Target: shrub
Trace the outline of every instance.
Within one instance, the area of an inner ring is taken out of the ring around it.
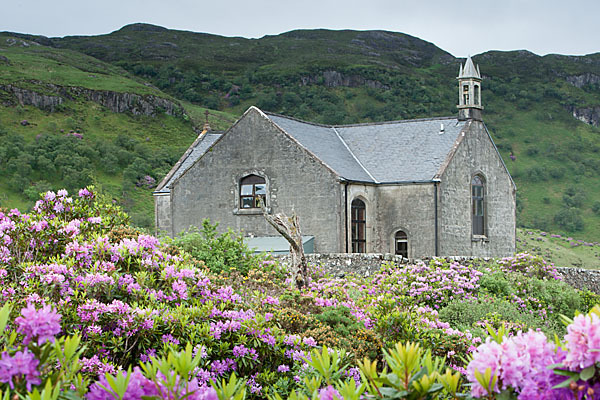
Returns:
[[[566,230],[571,232],[580,231],[584,229],[584,222],[579,209],[565,207],[555,214],[554,218],[554,222],[560,227]]]
[[[195,228],[176,237],[173,241],[173,245],[177,246],[189,253],[195,258],[204,262],[213,273],[218,274],[235,269],[245,275],[251,269],[257,267],[259,263],[263,258],[254,254],[244,242],[241,234],[233,232],[231,229],[220,235],[217,230],[218,223],[213,225],[206,219],[199,230]]]

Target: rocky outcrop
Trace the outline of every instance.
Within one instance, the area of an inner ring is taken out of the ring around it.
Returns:
[[[20,105],[32,105],[43,110],[54,112],[64,101],[63,97],[51,95],[42,94],[38,92],[14,86],[15,85],[6,85],[4,86],[0,86],[0,89],[12,94]]]
[[[566,81],[576,87],[581,88],[587,85],[592,85],[600,83],[600,76],[590,73],[586,73],[586,74],[567,76]]]
[[[323,82],[328,87],[338,87],[342,86],[347,87],[361,87],[365,86],[370,88],[385,89],[389,89],[389,86],[381,83],[382,82],[367,79],[359,75],[347,75],[334,70],[329,70],[324,72],[320,75],[304,76],[300,78],[303,85],[313,84]]]
[[[130,93],[124,93],[112,91],[101,91],[78,87],[67,87],[50,84],[42,84],[37,81],[36,85],[42,85],[44,93],[11,85],[0,86],[0,89],[12,94],[18,104],[25,105],[32,105],[41,109],[53,112],[68,99],[81,98],[98,103],[114,112],[120,113],[129,112],[135,115],[155,115],[161,113],[174,116],[180,116],[185,113],[184,109],[178,104],[170,100],[152,95],[141,95]]]
[[[123,93],[111,91],[99,91],[81,88],[73,88],[72,91],[88,99],[104,106],[112,111],[117,113],[130,112],[134,115],[155,115],[162,112],[168,115],[179,116],[184,113],[183,108],[179,105],[169,100],[152,95],[147,95],[143,96],[130,93]]]
[[[594,106],[592,107],[570,107],[569,111],[570,111],[575,118],[583,122],[593,126],[600,126],[600,106]]]

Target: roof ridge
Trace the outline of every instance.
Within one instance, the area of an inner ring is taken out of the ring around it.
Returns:
[[[342,125],[334,125],[331,127],[340,128],[361,126],[367,126],[386,125],[403,123],[418,122],[428,121],[443,120],[458,120],[457,116],[446,116],[444,117],[438,117],[420,118],[414,119],[400,120],[377,122],[361,123]]]
[[[452,116],[434,117],[400,120],[360,123],[339,125],[337,124],[332,125],[322,124],[314,122],[302,120],[298,118],[276,113],[270,112],[263,112],[268,116],[272,116],[284,118],[294,121],[311,125],[326,128],[341,128],[361,126],[368,126],[385,125],[401,123],[419,122],[423,121],[446,120],[456,120],[458,116]]]

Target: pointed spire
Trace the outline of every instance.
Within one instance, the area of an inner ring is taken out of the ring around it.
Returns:
[[[481,79],[481,78],[478,67],[476,68],[470,56],[468,56],[463,69],[461,65],[461,70],[458,78],[474,78]]]

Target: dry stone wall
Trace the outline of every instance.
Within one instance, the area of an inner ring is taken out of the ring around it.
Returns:
[[[384,262],[392,262],[398,264],[407,263],[409,260],[400,256],[389,254],[370,253],[366,254],[331,253],[329,254],[306,254],[307,262],[322,266],[326,272],[336,277],[342,277],[351,273],[360,276],[366,277],[376,273]],[[569,268],[561,267],[557,269],[567,283],[578,289],[588,289],[596,293],[600,294],[600,271],[577,268]],[[280,255],[275,257],[286,266],[290,261],[290,255]],[[450,257],[450,259],[460,262],[465,262],[471,260],[470,258],[460,257]],[[480,260],[488,261],[488,258]]]

